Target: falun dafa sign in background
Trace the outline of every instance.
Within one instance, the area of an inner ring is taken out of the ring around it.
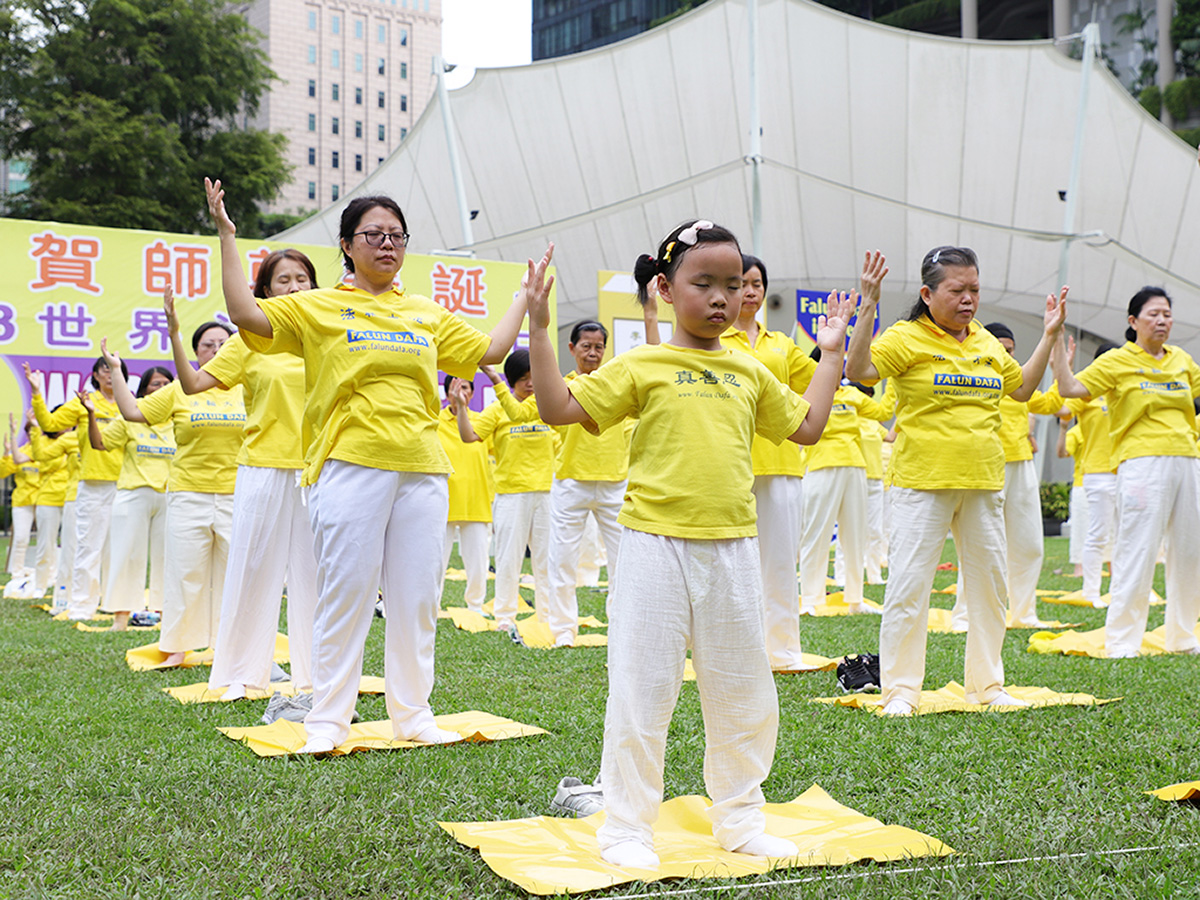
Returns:
[[[0,353],[7,364],[0,372],[0,411],[19,412],[31,399],[21,363],[44,373],[46,398],[52,408],[86,384],[103,338],[126,359],[133,377],[152,365],[163,364],[174,370],[161,298],[167,285],[174,290],[185,345],[189,345],[192,330],[209,319],[228,321],[222,291],[218,238],[12,219],[0,219],[0,246],[4,246],[4,263],[0,270]],[[406,290],[433,300],[481,330],[490,331],[510,305],[527,266],[520,264],[408,253],[400,277]],[[332,287],[343,274],[339,248],[252,240],[237,241],[244,270],[252,283],[263,259],[273,250],[293,246],[312,259],[322,286]],[[528,344],[524,334],[517,345]]]

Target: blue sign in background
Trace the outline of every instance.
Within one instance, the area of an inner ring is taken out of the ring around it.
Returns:
[[[802,331],[815,343],[816,337],[818,316],[826,314],[826,301],[829,292],[798,289],[796,293],[797,310],[796,315],[797,321]],[[847,345],[857,323],[857,313],[851,320],[846,337]],[[873,336],[877,335],[880,327],[879,318],[877,313],[873,326]]]

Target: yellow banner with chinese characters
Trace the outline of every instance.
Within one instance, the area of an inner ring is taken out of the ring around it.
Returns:
[[[631,273],[611,270],[598,270],[598,321],[608,329],[610,334],[603,362],[607,362],[613,356],[646,342],[643,310],[636,298],[636,283]],[[674,312],[670,304],[660,301],[657,305],[661,341],[666,342],[672,336],[674,323]]]
[[[52,408],[87,384],[103,338],[128,361],[132,382],[151,365],[165,365],[174,372],[161,296],[168,285],[174,291],[185,346],[195,328],[210,319],[228,322],[222,290],[218,238],[0,218],[0,246],[5,247],[0,272],[0,353],[8,364],[0,373],[0,411],[18,413],[29,404],[30,390],[21,363],[43,373],[46,398]],[[491,330],[511,304],[527,266],[520,264],[408,253],[400,277],[405,290],[428,297],[485,332]],[[312,259],[321,285],[333,285],[343,276],[340,251],[335,247],[238,240],[244,274],[252,284],[262,261],[271,251],[292,245]],[[527,346],[527,335],[523,333],[517,346]]]

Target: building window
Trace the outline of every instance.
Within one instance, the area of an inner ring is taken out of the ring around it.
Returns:
[[[332,101],[339,101],[340,92],[340,88],[338,83],[332,83]]]
[[[377,157],[377,165],[382,165],[384,161],[384,157]]]
[[[386,26],[380,23],[377,27],[377,42],[383,44],[381,43],[386,43]]]
[[[355,87],[355,105],[363,105],[363,89],[360,87]]]
[[[341,18],[338,14],[331,17],[331,23],[332,33],[336,35],[340,33]]]
[[[331,67],[334,69],[340,69],[340,50],[334,49],[331,53]]]
[[[408,69],[407,62],[400,62],[400,79],[407,79],[408,75]]]
[[[307,50],[307,60],[309,64],[315,64],[317,60],[317,49],[315,45],[308,45]]]
[[[316,96],[316,83],[315,79],[308,79],[308,96],[315,98]]]
[[[336,184],[332,186],[331,193],[331,197],[333,201],[337,201],[339,198],[339,186]]]
[[[385,91],[379,91],[377,97],[377,104],[379,108],[385,108],[386,103],[385,98]]]
[[[400,40],[399,42],[401,46],[407,46],[408,42],[408,31],[405,27],[400,30]]]
[[[386,61],[384,57],[379,57],[377,60],[377,70],[379,75],[384,75],[386,68]]]
[[[400,130],[400,140],[402,141],[406,138],[407,134],[407,128],[403,127]]]
[[[309,200],[315,200],[316,196],[316,183],[311,181],[308,184],[308,188],[307,195]]]
[[[355,138],[363,138],[363,123],[359,120],[355,120]]]
[[[316,131],[316,115],[311,112],[308,116],[308,131]]]
[[[360,19],[356,19],[354,23],[354,35],[356,39],[363,39],[364,35],[364,22]]]
[[[362,72],[364,63],[363,59],[363,55],[360,53],[356,53],[354,59],[354,68],[355,72]]]
[[[400,112],[407,112],[407,95],[401,93],[400,98]]]
[[[337,170],[340,166],[339,151],[332,151],[331,162],[331,167]]]
[[[363,169],[363,158],[361,154],[355,154],[355,171],[360,173]]]
[[[309,11],[307,15],[308,30],[317,30],[317,15],[315,11]]]
[[[378,141],[385,141],[385,127],[382,123],[377,126]]]
[[[332,134],[336,135],[340,133],[340,122],[338,117],[332,117]]]
[[[316,149],[313,147],[308,147],[308,165],[316,165]]]

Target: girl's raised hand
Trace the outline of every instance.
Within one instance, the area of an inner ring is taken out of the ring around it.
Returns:
[[[523,287],[531,328],[547,329],[550,323],[549,294],[554,282],[554,276],[546,277],[546,271],[553,257],[554,245],[552,241],[541,260],[535,265],[532,259],[528,260],[528,270],[523,281]]]
[[[88,392],[82,389],[76,391],[76,395],[87,412],[95,414],[95,405]]]
[[[1049,294],[1046,301],[1046,307],[1044,317],[1044,333],[1053,337],[1057,335],[1065,323],[1067,312],[1066,299],[1069,289],[1065,284],[1057,297],[1053,294]]]
[[[179,322],[175,306],[172,286],[168,284],[165,289],[163,295],[163,307],[167,320],[169,333],[174,334],[179,332]]]
[[[224,193],[219,179],[214,181],[205,176],[205,188],[209,210],[220,236],[232,236],[236,234],[236,227],[228,215],[223,201]]]
[[[886,259],[880,251],[875,251],[873,255],[869,250],[865,255],[860,281],[861,294],[864,302],[877,304],[880,298],[882,282],[889,270],[886,264]]]
[[[40,371],[33,371],[27,362],[23,362],[22,365],[24,373],[30,385],[33,394],[36,395],[41,392],[41,375]]]
[[[828,295],[826,302],[827,315],[818,316],[816,342],[822,351],[843,351],[845,347],[845,338],[850,320],[854,315],[857,308],[859,296],[857,292],[839,292],[835,290]]]
[[[107,336],[101,339],[101,353],[111,370],[116,371],[120,370],[121,366],[121,360],[119,354],[115,351],[110,351],[107,344]]]

